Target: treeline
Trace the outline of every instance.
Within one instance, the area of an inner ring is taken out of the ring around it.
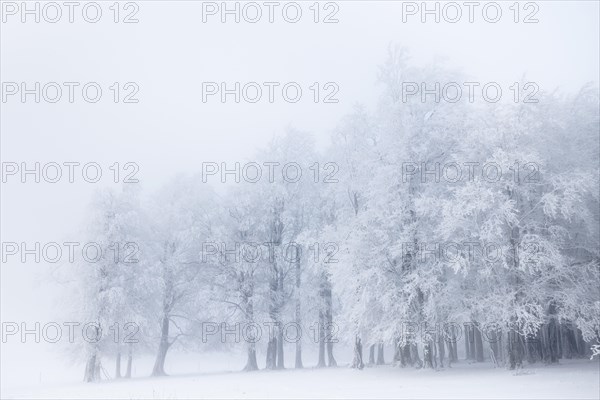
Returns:
[[[435,369],[458,361],[460,353],[473,362],[487,360],[516,369],[526,362],[557,362],[560,358],[585,357],[600,338],[598,138],[598,88],[589,85],[573,96],[539,91],[536,102],[491,102],[479,97],[423,102],[420,96],[405,96],[406,82],[419,82],[433,88],[437,82],[461,82],[461,75],[438,65],[425,68],[411,66],[405,51],[395,49],[380,70],[382,97],[372,112],[359,106],[339,124],[326,151],[317,151],[311,135],[291,130],[256,154],[254,161],[239,166],[200,162],[198,175],[177,177],[147,199],[131,184],[118,193],[110,191],[97,194],[86,229],[86,238],[105,245],[134,242],[139,245],[139,261],[132,266],[112,257],[72,270],[77,297],[72,311],[82,320],[98,322],[97,340],[75,349],[87,357],[86,381],[100,379],[102,358],[117,356],[117,376],[121,376],[120,354],[129,354],[125,375],[130,376],[132,355],[150,351],[157,355],[152,375],[164,375],[167,352],[175,345],[187,350],[203,350],[202,329],[206,321],[245,325],[272,323],[274,333],[267,338],[264,366],[270,369],[284,368],[284,324],[317,325],[318,366],[336,366],[333,337],[354,345],[353,367],[385,363],[384,345],[395,349],[389,363]],[[106,327],[133,321],[140,327],[137,344],[114,343]],[[258,370],[257,340],[243,340],[247,355],[245,370]],[[303,340],[296,341],[294,367],[303,368]],[[450,323],[463,327],[460,331],[436,328]],[[224,195],[210,189],[226,180]],[[432,327],[407,331],[406,325]],[[259,245],[264,256],[252,257]],[[211,343],[224,348],[231,344]]]

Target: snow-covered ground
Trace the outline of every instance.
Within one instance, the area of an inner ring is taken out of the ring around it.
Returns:
[[[439,371],[392,367],[391,365],[369,368],[359,371],[344,367],[321,369],[307,368],[303,370],[288,369],[280,371],[237,372],[235,363],[201,363],[213,366],[213,370],[204,367],[202,372],[174,374],[163,378],[136,377],[130,380],[109,380],[93,384],[77,383],[47,384],[25,387],[2,387],[2,398],[59,398],[64,399],[83,398],[164,399],[195,398],[443,398],[466,399],[503,398],[570,399],[598,399],[600,395],[600,373],[598,360],[566,360],[557,365],[547,366],[541,364],[527,367],[517,374],[502,368],[493,368],[492,364],[470,364],[464,361]]]

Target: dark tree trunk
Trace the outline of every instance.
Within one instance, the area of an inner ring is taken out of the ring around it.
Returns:
[[[558,328],[556,320],[553,318],[544,326],[542,326],[542,329],[545,334],[545,338],[546,356],[544,360],[547,363],[558,363],[558,347],[559,335]]]
[[[251,273],[244,272],[240,274],[240,285],[239,289],[242,296],[242,306],[244,310],[246,326],[249,327],[255,325],[253,303],[254,287],[253,274]],[[253,371],[258,369],[256,354],[256,344],[257,338],[253,330],[245,330],[250,335],[246,338],[247,354],[247,361],[243,371]]]
[[[327,275],[324,275],[324,281],[325,319],[325,331],[326,335],[325,339],[327,351],[328,361],[328,366],[333,367],[337,366],[337,364],[333,354],[333,348],[335,341],[334,332],[332,302],[332,291],[331,284]]]
[[[449,357],[449,365],[453,362],[457,362],[458,360],[457,349],[457,345],[456,330],[454,326],[451,326],[449,330],[445,333],[447,333],[446,338],[446,342],[448,347]]]
[[[166,375],[164,368],[165,361],[167,352],[170,346],[169,339],[169,319],[167,315],[164,315],[162,319],[161,337],[159,346],[155,362],[152,373],[152,376],[162,376]]]
[[[369,359],[368,364],[370,365],[374,365],[375,363],[375,344],[371,344],[369,347]]]
[[[99,366],[98,349],[97,344],[100,337],[100,331],[98,327],[94,325],[95,338],[95,342],[89,345],[89,351],[85,369],[84,378],[84,382],[94,382],[100,379],[99,370]]]
[[[456,336],[457,335],[453,334],[452,351],[452,361],[454,362],[458,362],[458,345],[457,341]]]
[[[575,335],[578,352],[578,356],[581,357],[585,357],[588,352],[590,351],[589,346],[587,346],[585,341],[583,338],[582,331],[579,329],[575,328],[574,331],[574,335]]]
[[[244,368],[244,371],[251,371],[258,370],[257,360],[256,355],[256,338],[253,331],[247,339],[247,362]],[[248,324],[254,324],[254,319],[253,302],[251,297],[253,293],[253,286],[251,282],[250,287],[250,293],[247,293],[244,297],[245,304],[246,308],[246,320]]]
[[[116,359],[115,378],[117,379],[122,377],[121,374],[121,354],[120,350],[118,351],[117,352]]]
[[[383,365],[385,364],[384,353],[384,345],[383,343],[379,343],[378,346],[377,359],[376,364],[379,365]]]
[[[414,366],[414,362],[412,357],[411,354],[411,344],[407,343],[402,347],[401,357],[402,355],[401,364],[402,366],[409,365]]]
[[[333,352],[333,343],[332,339],[329,339],[327,343],[328,366],[329,367],[336,367],[337,365],[337,363],[334,357]]]
[[[478,326],[474,326],[473,331],[474,336],[475,340],[475,358],[477,362],[483,362],[484,360],[483,345],[482,338],[482,334]]]
[[[270,230],[270,248],[271,272],[269,280],[269,315],[275,326],[272,339],[270,336],[267,351],[266,369],[279,369],[284,367],[283,340],[283,335],[280,315],[283,299],[283,274],[277,253],[273,250],[281,248],[284,225],[282,221],[281,216],[284,210],[284,201],[278,198],[276,198],[272,210],[272,216]]]
[[[360,337],[356,334],[354,350],[354,355],[351,367],[354,368],[361,370],[364,368],[363,358],[362,353],[362,343]]]
[[[296,298],[295,311],[295,318],[296,326],[300,328],[302,322],[301,311],[300,289],[301,285],[301,279],[300,254],[296,254],[295,260],[296,268],[296,288],[295,294]],[[300,339],[295,344],[295,368],[299,369],[303,368],[302,355],[302,344]]]
[[[296,345],[295,358],[295,368],[297,369],[301,369],[303,368],[302,355],[302,351],[301,340],[299,340],[294,344]]]
[[[473,359],[473,344],[471,340],[471,325],[469,324],[464,324],[465,330],[464,329],[465,335],[465,356],[467,360],[469,360]]]
[[[279,369],[284,369],[284,355],[283,346],[284,342],[283,337],[283,329],[280,327],[278,327],[278,331],[277,350],[277,363],[276,368]]]
[[[255,343],[248,343],[247,348],[247,362],[245,368],[244,366],[244,371],[253,371],[258,370],[257,360],[256,355]]]
[[[336,367],[337,363],[334,357],[333,352],[333,347],[335,339],[333,338],[332,325],[328,323],[328,326],[326,330],[327,333],[326,338],[326,344],[328,360],[328,367]]]
[[[97,376],[97,369],[96,360],[97,356],[95,352],[93,354],[89,355],[86,363],[84,379],[85,382],[94,382],[98,380],[99,376]]]
[[[527,359],[528,363],[532,364],[537,361],[537,357],[540,351],[540,344],[541,336],[539,331],[534,334],[527,335],[525,342],[525,346]]]
[[[506,359],[504,349],[505,348],[503,344],[504,338],[503,331],[499,329],[499,330],[496,331],[497,339],[497,349],[496,354],[499,358],[498,362],[500,363],[500,362],[504,363]]]
[[[248,338],[247,343],[247,361],[245,366],[243,370],[246,371],[253,371],[258,370],[255,339],[256,339],[253,334],[252,337]]]
[[[557,355],[558,359],[562,359],[563,357],[563,344],[561,330],[561,324],[557,322],[557,339],[558,353]]]
[[[439,335],[438,339],[438,343],[439,357],[440,367],[443,368],[444,366],[445,351],[445,347],[444,340],[442,335]]]
[[[277,352],[277,369],[284,369],[284,346],[283,331],[283,327],[280,314],[283,301],[284,281],[284,273],[282,269],[278,267],[279,274],[278,275],[278,296],[279,298],[277,312],[278,320],[277,333],[278,331]]]
[[[410,346],[410,356],[412,360],[412,365],[413,365],[418,368],[422,368],[423,366],[423,362],[420,357],[418,352],[418,348],[416,343],[412,343]]]
[[[423,358],[424,362],[423,367],[426,368],[434,368],[433,365],[433,355],[432,342],[430,341],[426,341],[423,346]]]
[[[129,343],[128,346],[128,354],[127,361],[126,372],[124,377],[128,379],[132,378],[131,377],[132,371],[133,350],[133,343]]]
[[[489,341],[488,345],[490,353],[490,357],[494,363],[494,367],[499,366],[500,358],[499,349],[501,348],[499,341],[502,335],[498,333],[498,330],[489,330],[488,337]]]
[[[321,273],[319,289],[319,295],[321,302],[321,308],[319,312],[319,362],[318,367],[322,367],[326,365],[330,367],[338,366],[333,354],[333,347],[335,340],[333,328],[332,305],[332,291],[327,272],[323,271]],[[327,364],[325,364],[325,349],[327,352]]]
[[[161,335],[156,358],[152,373],[152,376],[162,376],[166,375],[164,368],[165,361],[168,350],[173,343],[169,341],[170,318],[170,314],[174,304],[175,292],[174,294],[173,271],[169,266],[167,261],[172,257],[176,250],[175,243],[165,243],[164,248],[164,255],[161,261],[162,265],[162,274],[164,285],[162,304]]]
[[[273,330],[269,332],[269,340],[267,345],[266,360],[266,369],[270,369],[272,370],[277,369],[277,358],[278,342],[277,344],[279,334],[276,321],[277,320],[273,318],[278,318],[271,312],[271,318],[275,325]]]
[[[399,363],[402,364],[402,350],[401,339],[399,338],[394,340],[394,349],[393,360],[393,364],[396,365]]]
[[[319,350],[318,355],[318,362],[317,367],[326,367],[325,354],[325,317],[323,312],[319,311],[318,335]]]
[[[267,345],[266,364],[266,369],[270,369],[272,370],[276,369],[276,363],[277,343],[277,339],[274,332],[272,337],[269,340]]]
[[[446,345],[448,349],[448,366],[450,366],[452,362],[456,362],[456,360],[454,358],[454,349],[456,344],[451,341],[451,339],[447,339],[449,340],[446,340]]]
[[[568,328],[568,324],[561,324],[561,325],[562,357],[570,360],[573,356],[573,351],[574,347],[573,345],[575,341],[574,336],[572,336],[572,330]]]
[[[512,370],[522,367],[522,358],[523,354],[522,345],[521,335],[517,331],[513,329],[509,329],[508,334],[507,347],[508,345],[508,354],[509,368]]]

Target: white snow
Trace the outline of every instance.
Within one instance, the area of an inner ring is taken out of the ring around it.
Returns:
[[[463,361],[449,368],[438,371],[394,367],[390,365],[354,370],[344,366],[336,368],[270,371],[263,370],[249,373],[233,371],[243,359],[236,358],[238,364],[224,362],[222,355],[195,355],[196,369],[204,372],[184,373],[161,378],[136,377],[130,380],[108,380],[93,384],[76,383],[15,388],[2,388],[2,398],[54,398],[69,399],[80,398],[165,399],[210,398],[430,398],[477,399],[496,398],[599,399],[599,360],[563,360],[557,365],[547,366],[540,364],[526,367],[518,373],[501,368],[493,368],[491,363],[470,364]],[[193,370],[193,362],[188,359],[187,367]],[[212,371],[206,366],[213,365]]]

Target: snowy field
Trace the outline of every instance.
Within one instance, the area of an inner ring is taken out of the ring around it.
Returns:
[[[370,368],[360,371],[342,367],[327,369],[286,370],[282,371],[232,372],[226,371],[154,378],[135,378],[130,381],[109,381],[91,384],[75,384],[14,390],[2,394],[3,398],[50,398],[75,399],[79,398],[166,399],[201,398],[425,398],[481,399],[485,398],[590,399],[598,399],[600,391],[598,362],[574,361],[548,367],[543,366],[525,369],[520,375],[500,368],[476,368],[463,363],[441,371],[428,371],[409,368],[403,369],[386,366]]]
[[[360,371],[343,366],[323,369],[308,368],[298,370],[239,372],[239,354],[215,354],[177,355],[177,362],[166,363],[173,375],[160,378],[149,378],[146,370],[151,368],[151,358],[140,360],[136,365],[134,378],[130,380],[108,380],[95,383],[81,383],[76,375],[83,368],[72,369],[70,378],[66,377],[61,384],[40,383],[11,387],[2,387],[2,398],[28,399],[33,398],[74,399],[82,398],[161,399],[212,398],[411,398],[495,399],[499,398],[524,399],[598,399],[600,391],[600,365],[598,360],[564,360],[556,365],[547,366],[540,364],[527,366],[518,373],[502,368],[494,368],[491,363],[471,363],[463,361],[438,371],[395,367],[391,365],[368,367]],[[3,370],[4,377],[10,376],[10,371]]]

